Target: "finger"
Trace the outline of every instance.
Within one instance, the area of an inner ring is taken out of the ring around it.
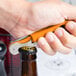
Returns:
[[[50,55],[53,55],[57,52],[54,52],[47,42],[45,38],[43,37],[42,37],[38,40],[38,44],[41,49],[46,53]]]
[[[55,32],[56,35],[60,40],[63,44],[65,46],[71,48],[76,48],[76,37],[75,37],[67,32],[66,30],[62,28],[58,28]]]
[[[70,22],[65,25],[67,26],[65,26],[68,31],[73,35],[76,36],[76,22],[70,21]]]
[[[67,54],[71,52],[71,49],[64,46],[62,44],[58,38],[57,39],[56,35],[50,32],[46,35],[46,40],[47,40],[49,44],[52,48],[54,51],[58,51],[64,54]]]

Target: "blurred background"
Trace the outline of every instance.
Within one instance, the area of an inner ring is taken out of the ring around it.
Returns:
[[[76,5],[76,0],[61,0],[68,3],[69,3],[73,5]],[[40,0],[29,0],[27,1],[33,2],[42,1]]]

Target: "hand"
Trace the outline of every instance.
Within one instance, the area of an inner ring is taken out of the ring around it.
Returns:
[[[26,36],[42,28],[46,27],[50,25],[54,25],[62,22],[66,19],[74,19],[75,21],[75,15],[74,8],[76,8],[68,4],[62,2],[58,0],[42,1],[43,2],[32,3],[26,2],[23,0],[11,0],[10,3],[8,1],[8,5],[12,7],[11,8],[9,7],[6,9],[2,9],[2,10],[4,13],[5,19],[3,16],[1,17],[0,18],[2,18],[4,22],[1,21],[2,28],[6,29],[11,34],[16,38],[23,37],[21,36]],[[74,34],[72,32],[72,30],[70,31],[69,30],[67,26],[71,23],[71,22],[67,24],[66,27],[67,30],[72,33],[72,35],[65,31],[64,29],[60,28],[55,31],[55,33],[50,33],[49,31],[45,37],[41,37],[38,41],[39,46],[43,49],[43,51],[50,55],[53,55],[58,51],[62,53],[68,53],[72,50],[71,49],[76,47],[74,44],[76,44],[76,41],[75,43],[76,39],[74,35],[73,37]],[[70,39],[75,40],[74,42],[70,40]],[[71,9],[72,11],[69,10]],[[3,6],[2,8],[4,8]],[[60,37],[59,35],[60,33]]]
[[[30,12],[29,13],[32,3],[27,2],[24,0],[9,0],[5,1],[7,0],[3,0],[1,1],[0,2],[0,27],[8,31],[14,38],[18,38],[24,36],[25,36],[32,32],[33,31],[29,30],[26,28],[27,24],[28,17]]]
[[[56,24],[60,23],[64,21],[66,15],[62,16],[61,9],[59,4],[63,4],[59,1],[55,2],[57,1],[52,2],[54,1],[46,1],[34,3],[30,3],[23,0],[8,0],[7,2],[4,0],[1,2],[0,3],[0,8],[1,6],[0,11],[1,11],[0,14],[3,16],[0,16],[0,21],[1,27],[8,31],[11,34],[16,38],[18,38],[23,36],[27,36],[27,35],[32,33],[42,28],[47,27],[47,26]]]
[[[45,52],[50,55],[53,55],[57,52],[64,53],[62,54],[67,54],[71,52],[72,50],[72,48],[76,48],[76,22],[70,21],[65,27],[69,32],[69,33],[63,28],[58,28],[54,33],[50,32],[48,33],[47,34],[45,38],[43,37],[40,38],[38,42],[39,45],[44,51]]]
[[[76,27],[75,27],[74,26],[76,26],[76,24],[75,22],[69,22],[66,26],[65,28],[70,32],[68,33],[65,29],[61,28],[58,28],[53,34],[52,32],[46,33],[48,34],[44,37],[41,37],[38,41],[39,46],[41,47],[44,52],[50,55],[54,55],[57,51],[62,53],[67,54],[71,52],[73,47],[74,49],[76,46],[76,36],[75,38],[76,30],[75,32],[76,28]],[[38,24],[35,24],[39,26],[37,27],[34,26],[33,28],[34,30],[40,28],[46,27],[47,25],[51,25],[55,24],[60,23],[63,21],[65,20],[63,19],[71,19],[69,20],[74,19],[75,21],[75,16],[73,14],[74,11],[70,13],[69,7],[71,10],[73,7],[69,5],[67,5],[64,3],[61,4],[63,5],[56,4],[58,3],[54,4],[56,3],[53,4],[53,2],[51,3],[50,1],[49,3],[45,1],[44,3],[39,3],[35,5],[34,10],[34,17],[32,18],[35,18],[35,21],[32,21],[37,23]],[[72,28],[73,26],[75,28],[73,29]],[[67,11],[66,9],[67,7],[68,9]],[[72,26],[71,28],[70,28],[68,27]],[[64,8],[65,5],[65,9]],[[40,18],[41,16],[41,20]]]

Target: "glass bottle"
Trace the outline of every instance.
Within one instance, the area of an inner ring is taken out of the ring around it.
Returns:
[[[21,59],[21,64],[22,62],[21,67],[21,76],[37,76],[37,70],[36,61],[37,55],[36,57],[37,49],[35,47],[25,46],[23,48],[22,46],[19,50]]]

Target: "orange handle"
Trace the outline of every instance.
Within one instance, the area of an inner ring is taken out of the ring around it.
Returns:
[[[15,42],[20,43],[25,43],[31,40],[32,38],[32,42],[37,42],[40,37],[44,37],[46,34],[46,33],[55,31],[57,28],[61,26],[66,24],[68,21],[64,21],[64,22],[59,24],[47,27],[38,31],[33,33],[27,37],[23,38],[23,39],[12,42],[12,44],[17,43]]]
[[[44,37],[46,34],[46,33],[55,31],[57,28],[61,26],[66,24],[68,21],[63,21],[65,22],[52,26],[50,26],[41,30],[38,31],[30,35],[32,39],[32,42],[37,42],[37,41],[40,37]]]

